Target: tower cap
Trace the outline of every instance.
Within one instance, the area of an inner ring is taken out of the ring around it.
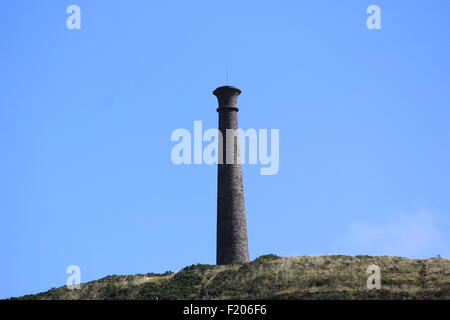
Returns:
[[[213,91],[213,94],[218,97],[221,96],[230,96],[239,95],[241,92],[241,90],[236,87],[232,86],[223,86],[219,87]]]

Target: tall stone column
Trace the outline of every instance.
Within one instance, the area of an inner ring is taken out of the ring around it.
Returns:
[[[219,114],[219,129],[223,137],[219,143],[218,186],[217,209],[217,253],[216,264],[223,265],[249,261],[248,245],[245,209],[239,146],[237,135],[238,124],[237,115],[238,110],[237,105],[237,99],[242,90],[231,86],[223,86],[216,89],[213,93],[218,99],[219,107],[216,109]]]

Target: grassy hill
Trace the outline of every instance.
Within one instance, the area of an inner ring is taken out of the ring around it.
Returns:
[[[176,273],[168,272],[161,274],[142,274],[126,276],[110,276],[83,284],[79,290],[70,290],[64,286],[34,295],[23,296],[19,299],[191,299],[450,299],[450,259],[438,258],[415,260],[406,258],[383,256],[378,257],[364,256],[344,256],[340,255],[324,256],[307,256],[284,258],[268,254],[248,263],[223,266],[197,264],[185,268]],[[381,271],[381,290],[367,290],[367,279],[370,275],[365,272],[369,265],[378,265]]]

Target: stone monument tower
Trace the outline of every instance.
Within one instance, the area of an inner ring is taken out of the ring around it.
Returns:
[[[248,243],[242,179],[242,174],[240,162],[240,152],[239,143],[237,135],[238,124],[237,115],[238,110],[237,103],[238,96],[242,91],[232,86],[223,86],[216,89],[213,93],[218,99],[219,129],[222,134],[222,139],[219,139],[218,189],[217,204],[217,253],[216,264],[223,265],[249,261]]]

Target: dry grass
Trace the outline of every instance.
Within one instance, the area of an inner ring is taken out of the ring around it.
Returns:
[[[111,276],[83,284],[81,290],[72,290],[62,287],[38,294],[21,297],[25,299],[450,299],[450,259],[436,258],[417,260],[405,258],[385,256],[374,257],[368,256],[344,256],[340,255],[322,256],[305,256],[285,258],[270,255],[261,257],[249,263],[227,266],[197,265],[188,267],[177,273],[154,274],[127,276]],[[381,290],[367,290],[367,268],[371,265],[377,265],[381,272]]]

